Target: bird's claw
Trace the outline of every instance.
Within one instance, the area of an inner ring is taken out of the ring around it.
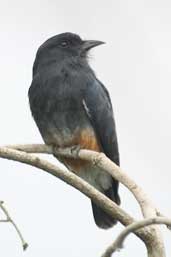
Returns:
[[[77,159],[79,155],[79,152],[81,148],[80,145],[75,145],[71,147],[71,153],[74,157],[75,158]]]
[[[53,153],[56,158],[60,161],[60,154],[59,147],[55,145],[52,145],[53,149]]]

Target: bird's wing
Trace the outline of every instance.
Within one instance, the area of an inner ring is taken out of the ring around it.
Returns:
[[[95,131],[100,144],[106,156],[116,163],[118,166],[119,164],[119,155],[117,137],[114,118],[112,106],[111,102],[110,97],[107,90],[101,82],[95,79],[92,82],[88,84],[84,95],[83,104],[85,110]]]

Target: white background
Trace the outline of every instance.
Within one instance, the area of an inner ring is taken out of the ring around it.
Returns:
[[[167,0],[131,0],[103,1],[97,0],[75,1],[57,0],[1,1],[0,14],[0,124],[0,144],[31,143],[41,143],[42,139],[31,117],[28,104],[27,92],[31,82],[32,66],[37,48],[48,38],[56,34],[67,31],[78,33],[85,39],[94,39],[106,41],[107,44],[99,47],[91,53],[91,64],[97,75],[103,82],[109,90],[114,108],[119,141],[122,168],[141,185],[164,214],[171,215],[170,195],[171,191],[170,181],[171,118],[170,112],[171,78],[171,1]],[[4,200],[12,216],[20,227],[29,245],[28,250],[23,254],[19,240],[13,228],[7,224],[0,224],[0,252],[3,257],[11,256],[16,257],[58,256],[63,257],[98,257],[109,243],[111,243],[122,228],[120,224],[108,231],[104,231],[97,228],[94,223],[89,199],[79,192],[55,178],[32,167],[0,159],[0,199]],[[134,236],[130,236],[126,241],[124,250],[115,255],[121,257],[146,256],[144,245]],[[138,218],[140,213],[139,209],[132,196],[125,188],[120,187],[123,208],[133,215]],[[163,232],[166,244],[167,256],[170,256],[171,248],[171,241],[169,232],[163,228]],[[55,163],[55,159],[51,158]]]

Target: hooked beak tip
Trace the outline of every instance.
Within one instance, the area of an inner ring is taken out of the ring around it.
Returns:
[[[95,47],[100,45],[105,44],[105,42],[96,40],[86,40],[84,41],[83,42],[83,50],[87,51]]]

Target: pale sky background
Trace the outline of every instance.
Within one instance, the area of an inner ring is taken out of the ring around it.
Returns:
[[[34,60],[37,48],[48,38],[59,33],[69,31],[80,34],[84,39],[94,39],[106,41],[108,43],[92,51],[91,64],[97,75],[107,87],[110,93],[115,113],[118,135],[122,168],[141,185],[164,214],[171,215],[171,205],[170,201],[171,189],[171,164],[170,160],[171,138],[171,117],[170,113],[171,103],[171,0],[130,0],[104,1],[96,0],[76,1],[56,0],[0,1],[0,89],[0,111],[1,123],[0,144],[35,143],[41,143],[42,140],[31,116],[28,104],[27,92],[31,82],[32,65]],[[84,195],[50,175],[35,168],[13,162],[0,159],[0,199],[4,200],[12,216],[20,227],[25,238],[29,244],[28,250],[23,252],[18,238],[13,228],[7,224],[0,224],[0,251],[2,256],[25,257],[49,256],[54,257],[99,257],[108,244],[112,242],[122,228],[120,224],[108,231],[99,230],[94,224],[90,202]],[[144,246],[136,236],[130,236],[125,243],[125,249],[115,255],[119,257],[146,256],[146,251]],[[131,194],[124,188],[120,186],[120,191],[123,208],[136,217],[140,217],[139,208]],[[166,244],[167,256],[170,256],[171,248],[171,235],[164,227],[163,232]]]

